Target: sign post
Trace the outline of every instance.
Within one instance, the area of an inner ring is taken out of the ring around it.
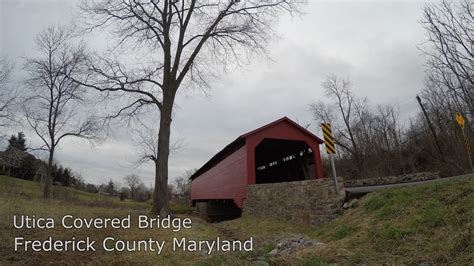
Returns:
[[[333,157],[336,152],[333,134],[332,136],[331,124],[327,123],[322,123],[321,125],[323,133],[325,144],[326,150],[329,155],[331,163],[334,179],[335,189],[336,193],[339,193],[338,188],[337,175]]]
[[[455,119],[461,128],[463,136],[465,147],[469,160],[471,166],[471,170],[473,174],[474,172],[474,168],[471,157],[471,152],[469,139],[466,136],[464,131],[465,121],[461,113],[460,112],[456,112],[456,116]]]

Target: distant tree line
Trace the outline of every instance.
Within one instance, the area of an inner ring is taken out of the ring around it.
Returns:
[[[172,117],[176,97],[180,91],[193,89],[204,90],[210,86],[208,82],[231,68],[245,65],[258,55],[266,55],[268,44],[276,36],[274,28],[279,17],[288,14],[297,14],[302,3],[282,0],[270,1],[222,1],[203,3],[196,1],[116,1],[101,0],[97,1],[82,1],[77,11],[79,17],[73,28],[78,30],[73,33],[60,26],[51,26],[37,35],[35,56],[26,58],[24,69],[27,73],[21,97],[24,116],[22,122],[28,125],[42,142],[43,148],[48,151],[47,170],[43,191],[44,198],[49,198],[55,152],[64,138],[80,138],[92,141],[97,139],[103,126],[88,98],[100,99],[109,104],[102,104],[105,119],[140,120],[140,114],[152,114],[160,120],[152,141],[153,149],[144,159],[152,161],[155,165],[153,202],[151,211],[165,216],[170,214],[168,185],[169,173],[168,169],[169,155],[173,148],[171,140]],[[79,39],[89,33],[104,30],[109,33],[110,49],[100,52],[87,50],[85,43]],[[15,95],[0,90],[0,129],[12,115],[11,108]],[[12,68],[6,60],[0,60],[0,87],[7,86]]]
[[[12,171],[11,176],[27,180],[34,180],[35,175],[40,168],[46,169],[46,163],[27,152],[28,150],[26,142],[27,140],[25,134],[22,132],[18,132],[17,135],[11,135],[8,141],[8,145],[6,150],[13,149],[18,149],[23,155],[19,164],[19,166]],[[84,183],[81,176],[75,173],[68,167],[64,167],[58,163],[53,163],[51,171],[52,180],[53,184],[62,186],[75,187],[81,187]]]
[[[427,33],[427,43],[421,47],[427,61],[425,86],[419,95],[420,103],[418,114],[405,123],[401,122],[399,108],[391,104],[373,105],[365,98],[356,96],[350,80],[334,75],[329,76],[322,85],[329,100],[316,102],[310,106],[315,118],[318,122],[327,122],[332,123],[338,151],[337,158],[338,174],[350,178],[362,178],[402,174],[423,171],[439,171],[443,176],[467,173],[472,171],[468,155],[468,144],[472,150],[473,129],[472,120],[473,116],[474,78],[474,57],[472,48],[474,32],[472,25],[474,10],[469,0],[465,0],[455,4],[445,0],[438,4],[430,4],[425,7],[423,18],[421,22]],[[455,112],[460,112],[465,119],[464,136],[460,127],[455,120]],[[421,105],[426,110],[426,117],[422,111]],[[326,173],[331,173],[328,166]],[[411,100],[415,101],[415,94]]]
[[[111,179],[107,182],[97,185],[85,182],[81,175],[72,171],[69,167],[64,167],[57,163],[53,163],[51,173],[53,185],[70,187],[91,193],[98,193],[111,196],[116,196],[123,200],[127,199],[142,202],[150,200],[153,194],[153,187],[147,187],[139,176],[135,174],[128,175],[123,178],[124,186],[112,181]],[[14,177],[33,181],[39,165],[46,167],[46,163],[27,152],[27,140],[24,132],[20,132],[15,135],[11,135],[8,141],[8,145],[7,149],[17,149],[23,152],[24,156],[18,168],[15,168],[11,175]],[[190,186],[189,177],[196,169],[186,171],[183,175],[176,178],[174,182],[169,186],[170,198],[174,203],[185,204],[189,203],[190,193]]]
[[[191,180],[189,179],[193,173],[194,174],[197,170],[198,169],[190,169],[185,171],[182,175],[177,177],[169,188],[171,197],[170,199],[172,203],[185,205],[189,205],[191,197]]]
[[[39,33],[36,39],[36,53],[24,61],[25,79],[20,94],[11,83],[13,65],[5,58],[0,58],[0,137],[4,137],[4,128],[13,122],[28,126],[41,142],[48,155],[43,193],[45,199],[50,196],[50,185],[55,182],[85,190],[143,200],[138,192],[143,190],[143,182],[131,182],[121,194],[121,188],[112,181],[98,186],[85,183],[81,177],[55,163],[55,152],[65,138],[77,138],[93,141],[98,139],[106,121],[121,119],[129,122],[139,120],[141,114],[153,114],[159,118],[159,128],[151,128],[151,138],[145,135],[143,161],[150,160],[155,164],[152,212],[166,215],[170,213],[169,200],[175,197],[188,198],[189,181],[182,179],[170,189],[168,165],[170,152],[174,149],[171,143],[172,116],[176,97],[183,88],[207,89],[210,81],[228,67],[247,64],[257,55],[266,55],[268,44],[274,36],[273,26],[280,15],[299,13],[301,5],[291,1],[220,1],[202,5],[195,1],[104,1],[83,1],[79,12],[86,19],[77,25],[85,32],[111,28],[110,41],[117,44],[105,53],[90,52],[78,34],[70,32],[61,26],[52,26]],[[473,95],[473,6],[470,0],[455,2],[443,1],[437,4],[427,4],[421,22],[426,31],[426,44],[421,47],[427,61],[426,84],[419,96],[427,114],[420,113],[407,124],[401,124],[397,107],[390,105],[374,105],[355,94],[349,80],[335,75],[329,77],[322,85],[333,104],[316,102],[311,107],[317,121],[333,123],[338,150],[337,164],[341,175],[353,178],[401,174],[414,171],[439,170],[445,175],[468,172],[470,165],[464,149],[465,136],[472,141]],[[31,176],[33,157],[27,157],[17,175],[23,178]],[[467,119],[464,136],[454,121],[454,112],[459,112]],[[16,136],[12,143],[22,150],[21,136]],[[105,104],[92,105],[93,100],[99,99]],[[102,106],[102,110],[94,110],[94,106]],[[22,106],[21,110],[15,110],[14,106]]]

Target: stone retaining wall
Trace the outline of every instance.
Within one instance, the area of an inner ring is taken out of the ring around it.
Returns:
[[[344,183],[345,187],[356,187],[365,186],[382,185],[411,182],[422,181],[440,178],[439,172],[421,172],[419,173],[415,173],[397,176],[393,176],[379,177],[364,179],[349,180],[345,180]]]
[[[289,182],[249,185],[246,200],[245,199],[242,216],[251,215],[289,221],[295,223],[316,225],[330,221],[338,215],[341,211],[341,207],[345,198],[345,192],[342,178],[338,179],[339,187],[339,193],[335,194],[334,181],[330,178],[318,180],[309,180]]]

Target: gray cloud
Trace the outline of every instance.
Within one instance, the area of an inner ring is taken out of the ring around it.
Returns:
[[[410,1],[390,2],[361,2],[340,1],[334,2],[310,2],[305,8],[305,16],[295,18],[285,17],[277,27],[280,37],[269,46],[272,62],[258,57],[245,70],[235,69],[221,76],[219,80],[213,82],[208,96],[198,92],[181,93],[177,99],[177,106],[172,125],[174,139],[185,138],[185,146],[170,157],[170,177],[180,176],[187,169],[199,167],[218,151],[239,135],[283,116],[288,116],[303,125],[311,124],[310,130],[320,135],[309,110],[309,104],[324,97],[321,85],[327,75],[334,73],[351,79],[356,93],[369,99],[371,103],[391,103],[400,105],[402,118],[407,118],[417,110],[414,98],[423,85],[423,59],[416,47],[423,41],[423,31],[419,23],[423,2]],[[1,1],[0,6],[0,51],[21,65],[21,56],[33,54],[33,38],[38,32],[52,23],[66,23],[70,18],[76,1]],[[92,148],[80,140],[71,139],[62,144],[57,154],[57,161],[80,172],[88,182],[98,183],[105,182],[109,179],[120,181],[124,175],[137,171],[130,167],[130,162],[137,159],[136,148],[128,133],[123,132]],[[147,184],[153,182],[154,165],[146,163],[139,172]],[[94,47],[94,41],[103,42],[99,34],[92,39],[90,45]],[[28,137],[33,140],[34,136],[29,132]]]

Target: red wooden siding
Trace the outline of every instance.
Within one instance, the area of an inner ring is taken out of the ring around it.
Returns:
[[[284,117],[239,137],[214,156],[202,167],[197,172],[191,176],[191,198],[192,202],[199,201],[233,199],[237,206],[243,208],[243,202],[247,195],[247,184],[256,184],[255,148],[264,138],[288,140],[303,141],[312,149],[315,168],[316,178],[323,178],[323,174],[319,146],[323,141],[308,131],[289,119]]]
[[[243,199],[246,198],[247,188],[247,169],[246,148],[244,146],[239,149],[220,162],[191,182],[191,198],[193,201],[198,200],[233,199],[239,208],[243,208]]]

